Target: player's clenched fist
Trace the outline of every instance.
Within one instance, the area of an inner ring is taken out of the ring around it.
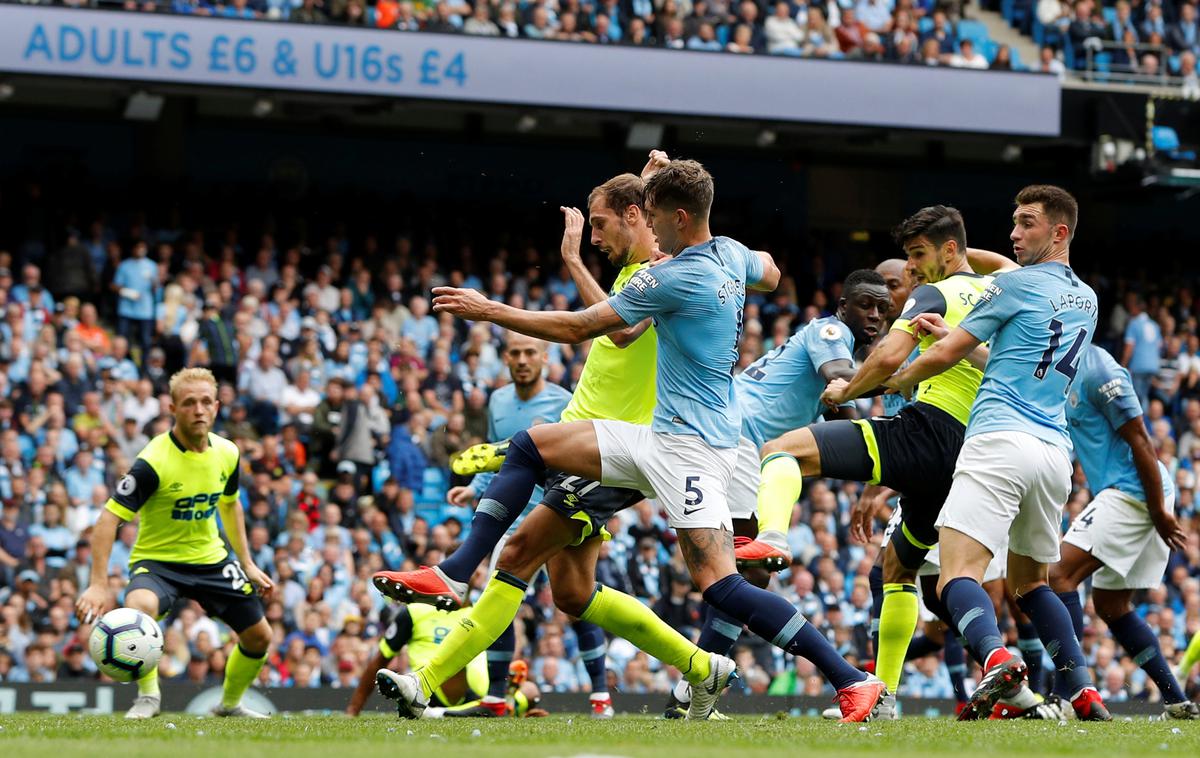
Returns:
[[[464,319],[473,320],[483,320],[492,302],[477,290],[448,287],[437,287],[432,290],[434,295],[433,304],[433,309],[435,313],[447,312]]]
[[[655,149],[650,151],[647,163],[643,168],[640,175],[643,180],[647,180],[661,169],[668,165],[670,162],[668,155],[664,151]]]
[[[846,394],[845,390],[849,386],[849,382],[841,378],[836,378],[829,382],[822,394],[820,399],[828,408],[835,409],[846,402]]]

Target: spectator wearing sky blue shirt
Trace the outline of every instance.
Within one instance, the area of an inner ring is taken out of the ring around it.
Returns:
[[[155,321],[155,293],[159,276],[157,264],[147,258],[147,245],[142,241],[134,245],[132,256],[121,262],[116,271],[112,287],[118,294],[118,333],[140,348],[143,355],[148,351],[154,335]]]
[[[1152,382],[1159,370],[1163,343],[1163,338],[1159,325],[1145,312],[1145,303],[1141,296],[1135,296],[1129,305],[1130,317],[1124,333],[1124,350],[1121,362],[1130,372],[1134,389],[1143,408],[1149,407],[1149,395]]]
[[[436,319],[429,314],[429,303],[424,297],[416,296],[410,302],[411,318],[405,321],[401,329],[401,337],[407,337],[413,340],[422,359],[428,358],[429,346],[438,335],[439,329]]]
[[[73,465],[67,469],[64,475],[64,483],[73,504],[78,505],[87,502],[91,497],[93,488],[97,485],[104,485],[105,479],[103,469],[92,464],[94,460],[90,447],[81,446],[75,456]]]

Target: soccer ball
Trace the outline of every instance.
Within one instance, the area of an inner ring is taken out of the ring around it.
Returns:
[[[139,679],[147,671],[157,666],[163,651],[163,636],[157,622],[146,614],[131,608],[118,608],[105,614],[94,626],[89,639],[90,654],[100,671],[117,681],[127,682]]]

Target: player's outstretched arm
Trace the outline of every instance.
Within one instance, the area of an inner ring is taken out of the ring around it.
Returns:
[[[910,334],[901,330],[892,330],[886,335],[881,343],[875,347],[847,383],[831,381],[821,396],[822,402],[832,408],[865,395],[881,385],[896,372],[912,352],[917,340]]]
[[[943,339],[933,344],[911,364],[885,382],[887,386],[908,395],[914,387],[922,381],[945,371],[965,358],[980,344],[980,340],[960,326],[954,329]]]
[[[592,306],[607,300],[608,296],[582,261],[581,248],[584,219],[583,213],[577,208],[561,207],[564,217],[564,232],[561,248],[562,257],[570,275],[578,288],[580,296],[586,306]],[[645,319],[639,324],[612,332],[608,336],[618,348],[625,348],[643,334],[651,323],[651,319]]]
[[[118,529],[123,520],[106,508],[101,514],[93,528],[91,538],[92,564],[89,585],[76,601],[76,614],[80,621],[90,623],[101,616],[114,603],[107,584],[108,576],[108,565]]]
[[[976,273],[990,275],[1002,273],[1020,268],[1017,262],[1001,254],[986,250],[967,247],[967,254],[968,261],[971,267]]]
[[[935,340],[940,340],[949,334],[950,328],[941,315],[933,313],[919,314],[911,323],[917,330],[919,334],[933,336]],[[990,356],[990,350],[985,344],[980,344],[967,357],[968,362],[980,371],[984,371]]]
[[[484,320],[535,338],[566,344],[575,344],[628,326],[606,300],[579,312],[565,311],[526,311],[489,300],[477,290],[446,287],[433,288],[433,309],[435,313],[447,312],[466,320]]]
[[[1135,468],[1146,495],[1147,512],[1159,535],[1172,550],[1185,550],[1187,537],[1174,515],[1166,510],[1163,494],[1161,475],[1154,446],[1141,416],[1137,416],[1124,424],[1116,430],[1120,436],[1131,448]]]
[[[768,253],[764,251],[753,251],[753,254],[758,257],[763,267],[763,271],[762,275],[757,282],[751,283],[747,283],[747,289],[768,292],[773,291],[777,288],[781,278],[781,272],[775,263],[773,257]]]
[[[368,662],[363,671],[359,682],[346,709],[346,715],[353,717],[359,716],[365,703],[375,686],[375,676],[378,671],[388,665],[389,659],[385,657],[381,651],[376,651],[374,657]]]

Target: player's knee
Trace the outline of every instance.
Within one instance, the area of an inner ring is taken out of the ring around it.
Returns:
[[[153,591],[146,589],[136,589],[126,594],[125,606],[140,611],[156,619],[159,614],[159,600],[157,595]]]
[[[883,560],[883,581],[887,583],[903,583],[912,584],[916,582],[917,572],[916,568],[909,568],[902,559],[900,553],[900,548],[897,542],[904,539],[904,535],[896,535],[884,551]],[[912,562],[916,562],[916,557],[908,559]]]
[[[519,530],[509,537],[496,563],[496,568],[517,577],[531,576],[539,566],[534,566],[530,569],[528,565],[529,561],[529,549],[533,547],[529,535]]]
[[[1128,597],[1123,593],[1111,593],[1104,590],[1095,589],[1093,595],[1093,601],[1097,613],[1106,624],[1111,624],[1132,610]]]
[[[572,583],[564,583],[560,586],[552,584],[553,599],[557,608],[569,616],[577,618],[581,617],[590,603],[594,590],[594,585],[588,585]]]
[[[764,589],[768,586],[770,579],[770,572],[762,568],[745,568],[738,571],[753,586]]]
[[[250,653],[259,654],[266,652],[271,642],[271,628],[265,618],[242,631],[238,636],[238,644],[246,651]]]
[[[1063,593],[1076,589],[1076,584],[1073,579],[1069,570],[1060,563],[1056,563],[1051,566],[1049,572],[1049,584],[1052,590],[1056,593]]]

